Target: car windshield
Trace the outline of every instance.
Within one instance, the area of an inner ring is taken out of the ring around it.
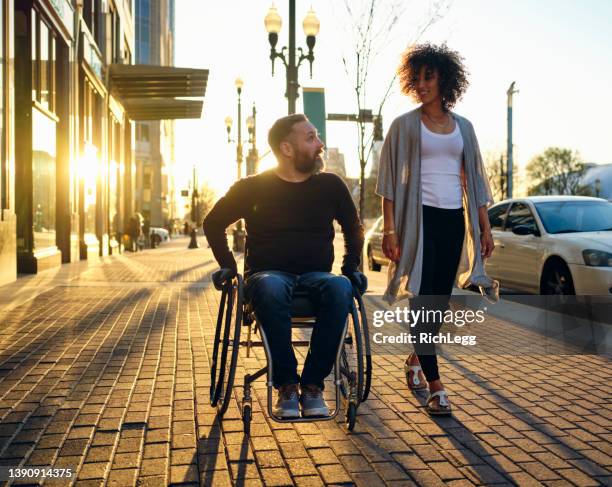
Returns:
[[[552,234],[582,232],[608,231],[612,231],[612,203],[601,201],[552,201],[534,203],[544,226],[547,232]]]

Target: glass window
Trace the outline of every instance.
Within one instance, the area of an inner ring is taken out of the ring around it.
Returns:
[[[31,25],[31,48],[32,70],[32,100],[38,100],[38,81],[39,77],[38,52],[38,16],[36,11],[32,10]]]
[[[33,121],[32,145],[33,213],[34,248],[42,248],[56,245],[55,230],[56,198],[56,122],[35,108],[32,108],[32,115]]]
[[[509,206],[509,202],[501,205],[496,206],[488,210],[488,215],[490,223],[491,229],[496,230],[503,230],[507,215],[507,210]]]
[[[152,177],[151,173],[147,171],[147,172],[144,173],[143,178],[143,189],[151,189],[152,183]]]
[[[137,62],[145,64],[150,63],[150,32],[149,28],[150,22],[150,0],[136,0],[136,15],[135,15],[137,22],[135,35],[136,45],[136,58]]]
[[[568,233],[579,232],[612,231],[612,204],[604,201],[560,201],[536,203],[536,208],[545,228],[548,233]]]
[[[38,100],[42,106],[48,109],[49,107],[49,30],[44,22],[39,22],[39,29],[40,37],[39,41],[40,50],[39,48],[40,59],[39,66],[40,90]]]
[[[55,99],[56,101],[56,45],[55,36],[51,34],[50,38],[49,67],[49,107],[51,111],[55,112],[56,106]]]
[[[83,112],[83,135],[85,142],[79,169],[83,183],[83,199],[84,229],[85,233],[96,234],[96,206],[98,197],[97,192],[97,185],[100,175],[100,162],[99,158],[100,154],[99,149],[100,139],[96,131],[94,120],[99,114],[99,105],[100,101],[91,84],[85,79],[84,89]]]
[[[5,152],[4,121],[4,55],[5,43],[0,41],[0,95],[0,121],[0,213],[2,209],[8,208],[7,200],[7,181]],[[0,7],[0,39],[4,39],[4,9]]]
[[[531,227],[534,231],[537,230],[537,225],[532,213],[527,204],[519,202],[513,204],[508,214],[506,228],[507,231],[512,231],[513,228],[517,226],[526,226]]]
[[[141,128],[141,140],[145,142],[148,142],[150,139],[149,125],[147,124],[140,124]]]
[[[80,169],[83,181],[83,192],[84,196],[83,207],[85,224],[84,229],[85,233],[95,234],[96,230],[96,214],[97,184],[99,172],[99,166],[98,149],[92,143],[86,143]]]

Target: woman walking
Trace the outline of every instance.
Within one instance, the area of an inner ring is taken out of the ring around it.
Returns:
[[[383,251],[390,260],[389,280],[384,299],[391,304],[408,296],[412,309],[447,311],[455,277],[459,287],[478,285],[483,293],[496,294],[498,285],[485,274],[483,260],[491,256],[494,246],[486,210],[493,202],[474,130],[470,121],[450,111],[468,87],[467,74],[461,56],[444,45],[421,44],[412,47],[403,53],[398,72],[402,92],[421,103],[419,107],[396,118],[390,127],[381,152],[377,191],[383,200],[384,230]],[[437,335],[443,322],[439,320],[420,320],[412,329],[415,351],[407,357],[404,368],[410,389],[425,389],[427,380],[430,393],[426,408],[431,415],[447,415],[451,413],[450,402],[439,375],[435,346],[430,340],[418,341],[422,333]]]

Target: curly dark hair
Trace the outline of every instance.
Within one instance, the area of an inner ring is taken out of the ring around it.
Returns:
[[[415,98],[416,92],[416,81],[422,66],[437,71],[439,76],[439,87],[443,110],[449,111],[464,94],[469,84],[467,77],[469,73],[463,63],[463,58],[459,53],[448,48],[446,44],[436,45],[425,43],[412,46],[403,52],[397,72],[400,83],[401,93]]]

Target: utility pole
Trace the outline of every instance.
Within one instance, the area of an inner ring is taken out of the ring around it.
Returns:
[[[515,88],[515,82],[512,82],[507,91],[507,168],[506,172],[507,176],[507,197],[512,199],[513,191],[513,147],[512,126],[513,94],[519,92]]]
[[[501,155],[500,158],[500,195],[501,199],[503,199],[506,192],[505,183],[505,178],[506,174],[504,170],[504,164],[503,155]]]

